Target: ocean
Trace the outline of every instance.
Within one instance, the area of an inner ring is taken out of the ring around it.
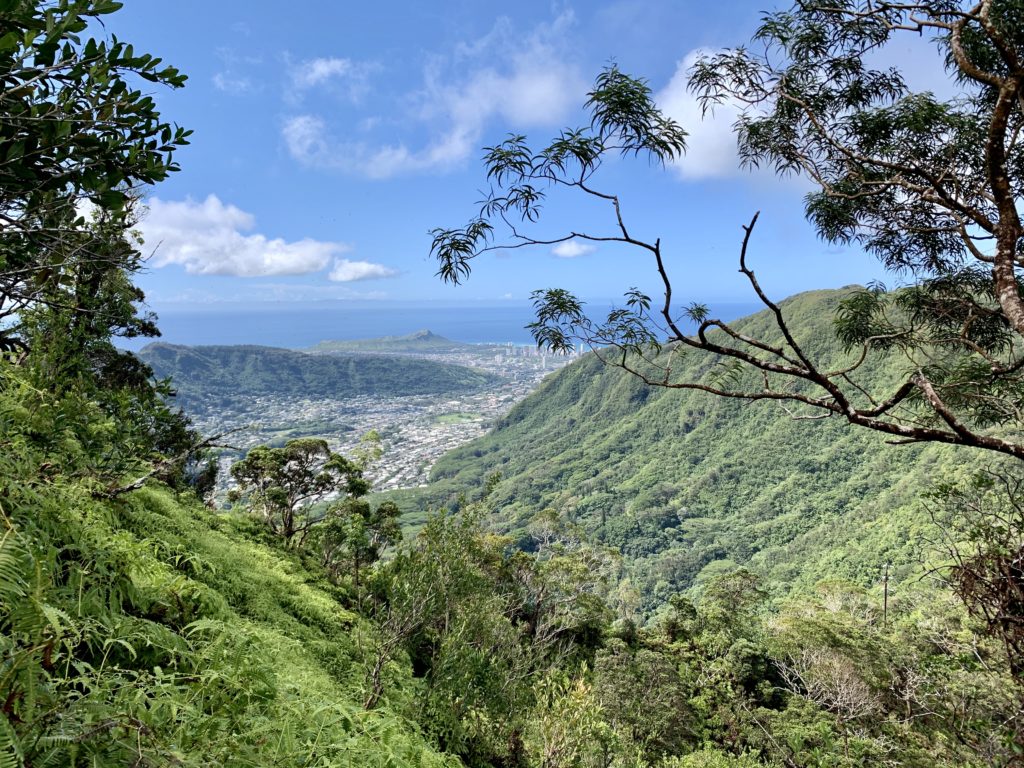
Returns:
[[[533,309],[528,305],[467,305],[459,306],[361,305],[325,304],[321,305],[269,304],[258,307],[240,307],[226,303],[199,306],[155,308],[163,342],[186,345],[231,345],[250,344],[297,349],[307,348],[325,340],[350,340],[410,334],[420,330],[427,330],[455,341],[470,343],[534,344],[532,337],[525,326],[533,320]],[[723,303],[711,306],[719,319],[730,320],[756,311],[761,307],[748,303]],[[156,339],[119,340],[118,346],[135,351]]]

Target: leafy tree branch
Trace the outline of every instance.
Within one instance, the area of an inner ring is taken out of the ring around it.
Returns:
[[[659,238],[635,235],[618,195],[599,188],[599,170],[609,156],[628,156],[663,165],[684,154],[686,130],[661,113],[646,82],[610,67],[599,75],[585,105],[591,118],[589,126],[565,130],[539,150],[519,134],[485,150],[484,163],[491,188],[474,219],[461,229],[434,229],[431,246],[443,280],[458,284],[470,276],[473,259],[488,252],[581,240],[620,243],[648,255],[664,294],[658,303],[634,287],[624,293],[624,305],[596,318],[572,292],[558,287],[533,293],[536,321],[530,325],[537,343],[557,352],[588,345],[606,363],[626,369],[651,386],[698,390],[722,397],[796,404],[795,418],[836,418],[889,435],[894,443],[942,442],[1024,458],[1024,443],[1019,439],[1024,402],[1024,303],[1021,298],[1022,228],[1015,202],[1024,192],[1024,154],[1018,140],[1024,127],[1023,12],[1012,2],[984,2],[973,5],[937,1],[916,3],[799,2],[790,10],[766,14],[751,46],[706,56],[693,65],[690,83],[706,113],[726,102],[740,107],[736,128],[741,163],[749,167],[768,165],[779,174],[804,174],[817,188],[806,197],[806,217],[825,241],[863,246],[893,271],[913,278],[911,286],[892,292],[878,285],[849,293],[839,306],[834,326],[850,363],[828,371],[791,329],[784,308],[767,295],[750,265],[757,214],[743,228],[738,267],[772,321],[773,329],[762,337],[711,316],[704,304],[677,305],[670,259]],[[900,33],[933,31],[959,96],[945,100],[911,90],[898,69],[870,69],[864,56],[887,45]],[[548,236],[538,231],[544,201],[553,193],[579,194],[609,204],[609,232],[568,230]],[[904,378],[888,391],[869,390],[857,372],[879,355],[904,359]],[[680,379],[672,362],[685,353],[708,354],[717,364],[700,380]]]

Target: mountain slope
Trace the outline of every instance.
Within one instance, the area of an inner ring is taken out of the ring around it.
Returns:
[[[356,355],[342,356],[312,355],[285,349],[257,346],[201,346],[193,347],[157,343],[148,345],[137,355],[153,369],[159,378],[170,377],[179,394],[186,399],[209,394],[267,394],[342,397],[362,395],[396,396],[470,392],[478,390],[498,380],[491,374],[461,366],[425,360],[374,355]]]
[[[426,499],[435,504],[451,503],[457,492],[481,488],[489,474],[502,473],[491,499],[499,525],[510,532],[523,531],[533,515],[550,506],[580,526],[590,536],[622,551],[640,585],[648,606],[723,569],[744,563],[764,573],[781,591],[829,578],[842,578],[866,585],[876,582],[886,562],[896,563],[904,577],[918,570],[928,535],[936,535],[918,496],[936,478],[980,458],[980,454],[934,445],[891,447],[881,435],[852,427],[838,419],[798,420],[774,403],[724,400],[699,392],[650,388],[621,370],[606,368],[592,354],[548,378],[539,389],[510,412],[491,433],[446,455],[436,465]],[[838,362],[843,356],[834,341],[830,323],[842,291],[821,291],[798,295],[783,304],[797,338],[820,361]],[[860,379],[884,391],[896,382],[902,370],[897,360],[882,360],[865,365]],[[705,356],[683,356],[677,366],[690,379],[707,374],[713,362]],[[763,313],[740,322],[753,336],[771,336],[771,320]]]
[[[7,703],[0,719],[0,765],[297,766],[311,765],[440,768],[457,763],[437,751],[404,714],[404,689],[415,684],[408,666],[392,665],[387,704],[372,712],[363,710],[365,670],[373,663],[373,627],[359,612],[350,591],[331,582],[316,560],[272,540],[255,519],[215,513],[199,503],[191,492],[179,493],[155,481],[132,493],[112,498],[104,490],[111,480],[94,474],[102,459],[119,448],[107,441],[120,433],[95,405],[75,399],[73,409],[51,398],[49,407],[36,408],[38,389],[0,388],[0,498],[0,645],[4,671],[0,699]]]

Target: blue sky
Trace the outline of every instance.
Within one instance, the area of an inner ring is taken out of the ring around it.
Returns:
[[[661,105],[692,133],[688,158],[665,170],[626,160],[606,166],[598,183],[621,196],[625,215],[640,237],[662,239],[680,298],[713,301],[748,301],[749,289],[735,271],[742,224],[762,210],[750,257],[765,287],[777,297],[812,288],[840,286],[884,276],[874,260],[854,250],[820,243],[802,218],[802,182],[737,170],[728,113],[704,124],[685,88],[685,66],[698,50],[746,43],[767,3],[649,0],[574,3],[400,2],[300,2],[289,6],[257,0],[180,0],[173,4],[135,0],[107,20],[107,30],[180,68],[190,76],[186,89],[154,93],[166,117],[194,130],[192,145],[178,153],[182,171],[152,191],[141,228],[152,256],[140,283],[156,309],[184,302],[344,301],[519,302],[535,288],[566,287],[591,300],[614,298],[633,285],[656,291],[654,266],[639,254],[608,247],[553,253],[550,248],[481,257],[467,285],[442,285],[428,252],[430,228],[464,224],[484,186],[480,148],[500,141],[509,131],[524,132],[539,145],[563,127],[584,123],[580,107],[593,77],[610,61],[649,82]],[[610,211],[583,199],[553,199],[545,212],[545,235],[584,226],[596,233],[611,228]]]

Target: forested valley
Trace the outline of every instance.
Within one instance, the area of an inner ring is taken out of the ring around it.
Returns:
[[[890,291],[879,285],[799,294],[777,304],[766,295],[745,258],[757,216],[744,229],[738,264],[765,311],[727,324],[699,304],[676,306],[660,242],[634,239],[614,195],[596,192],[593,179],[606,155],[664,163],[684,151],[686,132],[657,109],[647,84],[609,65],[588,95],[589,127],[567,131],[538,151],[516,134],[484,156],[492,194],[466,227],[432,232],[440,278],[460,284],[509,222],[514,247],[573,240],[529,235],[547,189],[591,195],[610,205],[617,240],[650,256],[665,291],[654,299],[633,288],[606,317],[590,317],[574,294],[556,288],[535,293],[537,344],[556,351],[592,350],[550,377],[483,437],[441,459],[427,488],[375,494],[367,477],[380,452],[372,436],[344,456],[317,435],[253,448],[230,468],[233,489],[227,509],[207,502],[231,435],[200,435],[174,397],[193,375],[215,390],[358,387],[475,389],[488,375],[436,363],[320,357],[253,349],[158,346],[137,357],[116,342],[160,335],[136,282],[147,258],[134,233],[146,191],[179,170],[175,154],[196,137],[163,117],[148,90],[187,87],[185,74],[101,30],[122,7],[112,0],[8,1],[0,12],[0,766],[468,766],[474,768],[706,768],[902,766],[1012,766],[1024,764],[1024,477],[1021,243],[1024,11],[1016,2],[808,5],[766,15],[758,37],[772,55],[737,48],[697,62],[693,81],[711,103],[733,96],[751,107],[737,119],[745,159],[809,176],[808,216],[827,241],[855,241],[913,279]],[[949,101],[907,91],[897,72],[868,70],[862,56],[898,33],[934,35],[965,95]],[[176,366],[170,381],[153,373],[162,364]]]
[[[592,356],[545,380],[544,386],[515,408],[487,436],[449,453],[435,466],[430,487],[389,494],[413,521],[418,509],[457,508],[460,495],[472,499],[483,494],[490,476],[491,523],[529,549],[531,519],[545,510],[554,511],[589,540],[606,545],[624,556],[645,615],[666,602],[679,587],[688,588],[722,571],[751,566],[779,597],[793,590],[811,591],[818,582],[842,580],[863,588],[878,588],[889,564],[892,578],[905,587],[943,559],[944,529],[951,524],[940,504],[922,499],[935,488],[935,478],[967,481],[986,465],[979,456],[938,445],[890,446],[882,435],[852,429],[835,419],[801,420],[775,402],[746,403],[709,397],[705,393],[651,388],[626,372],[608,367]],[[781,304],[799,343],[822,364],[838,369],[849,362],[830,330],[839,303],[863,289],[851,288],[798,295]],[[865,387],[893,388],[900,376],[899,361],[890,358],[860,372]],[[736,330],[762,339],[771,329],[771,317],[762,313],[734,323]],[[707,376],[713,362],[693,356],[678,361],[678,374],[695,380]]]

